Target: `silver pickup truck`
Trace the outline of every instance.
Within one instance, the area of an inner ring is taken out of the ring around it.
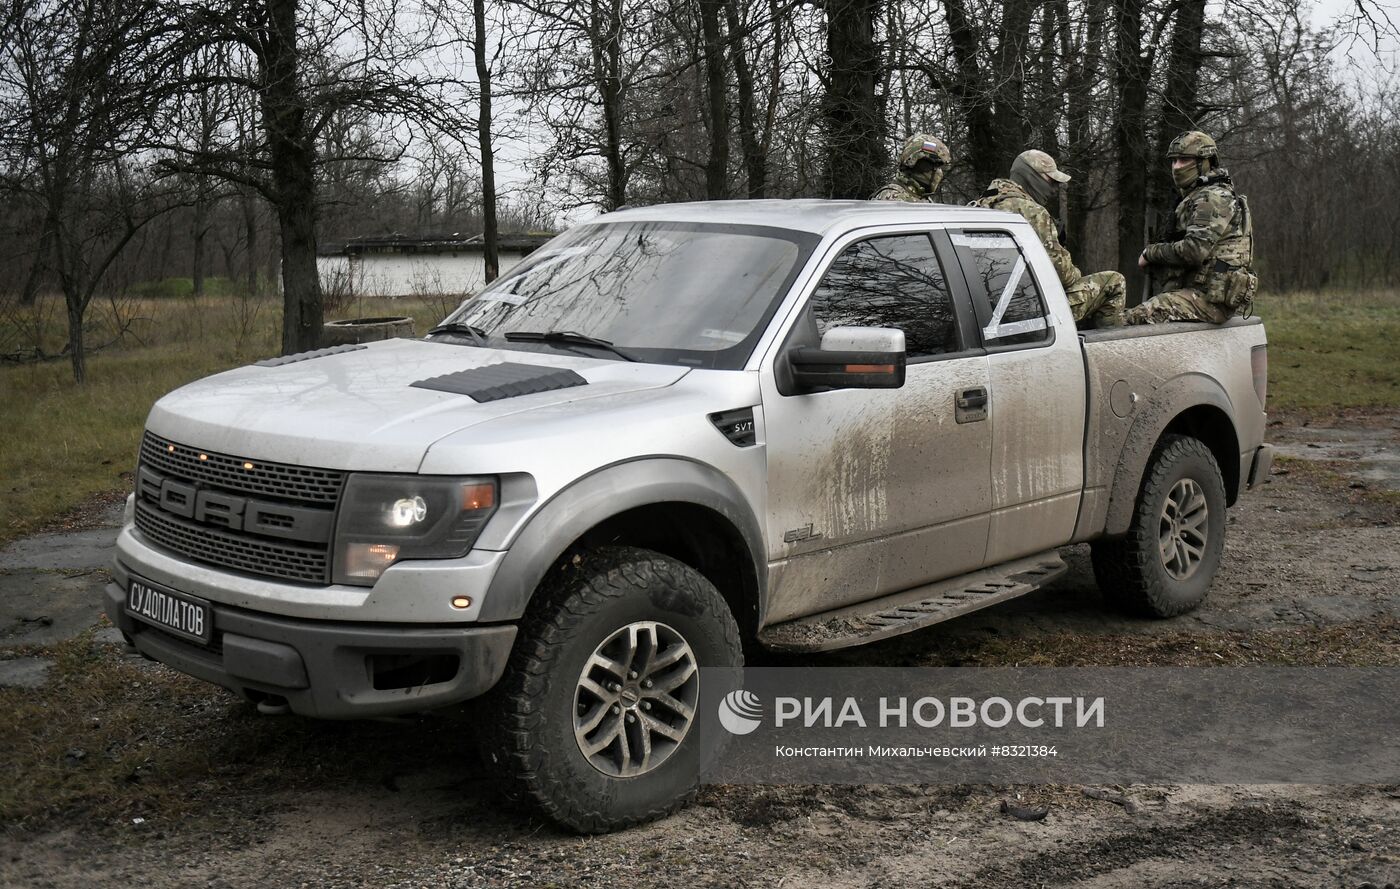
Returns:
[[[604,831],[662,815],[682,803],[696,784],[695,721],[701,666],[738,667],[746,646],[810,652],[857,645],[928,626],[1032,591],[1065,569],[1056,548],[1088,540],[1105,597],[1137,614],[1169,618],[1201,603],[1222,558],[1227,506],[1268,475],[1265,330],[1256,319],[1079,332],[1043,247],[1020,217],[972,208],[871,202],[764,201],[672,205],[614,212],[563,233],[447,318],[424,339],[344,346],[259,362],[182,387],[152,407],[105,605],[108,615],[141,653],[256,701],[262,710],[329,718],[379,716],[448,705],[488,693],[493,755],[550,817],[579,831]]]

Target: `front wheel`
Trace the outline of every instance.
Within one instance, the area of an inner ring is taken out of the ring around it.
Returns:
[[[1208,447],[1196,438],[1166,434],[1158,444],[1149,461],[1127,534],[1122,538],[1096,541],[1092,546],[1092,561],[1098,585],[1105,596],[1129,612],[1141,616],[1163,618],[1175,616],[1197,608],[1206,597],[1223,555],[1226,514],[1226,496],[1221,471]]]
[[[527,796],[551,819],[578,832],[600,833],[652,820],[676,810],[694,794],[699,774],[699,741],[695,727],[702,667],[740,668],[742,656],[737,625],[723,597],[703,576],[681,562],[652,551],[626,547],[607,547],[583,552],[546,582],[532,602],[505,677],[497,691],[498,756],[522,785]]]

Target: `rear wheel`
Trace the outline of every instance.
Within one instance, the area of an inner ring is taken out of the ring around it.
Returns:
[[[1149,461],[1127,534],[1121,538],[1096,541],[1092,546],[1092,560],[1097,582],[1104,595],[1132,614],[1166,619],[1199,607],[1208,592],[1223,555],[1226,503],[1222,473],[1209,448],[1196,438],[1166,434],[1158,444]]]
[[[702,667],[738,667],[743,665],[738,628],[722,596],[703,576],[684,564],[652,551],[625,547],[607,547],[582,553],[539,590],[524,623],[506,675],[496,690],[497,756],[519,781],[529,799],[551,819],[578,832],[599,833],[653,820],[676,810],[694,794],[699,772],[698,732],[694,730]]]

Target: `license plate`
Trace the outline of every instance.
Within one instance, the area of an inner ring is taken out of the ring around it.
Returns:
[[[125,610],[128,615],[158,627],[178,636],[206,644],[210,641],[212,633],[212,615],[209,602],[143,579],[131,579],[129,586]]]

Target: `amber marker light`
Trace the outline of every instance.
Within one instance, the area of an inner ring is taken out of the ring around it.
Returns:
[[[462,489],[462,510],[475,510],[488,509],[494,506],[494,498],[495,490],[494,485],[488,483],[464,485]]]
[[[198,455],[200,461],[206,461],[209,459],[208,454],[202,453]]]
[[[454,596],[451,600],[452,607],[456,609],[462,610],[470,608],[473,600],[467,596]]]
[[[250,462],[244,462],[242,467],[246,470],[251,470],[254,468],[254,464]]]
[[[168,452],[170,453],[174,453],[176,449],[175,445],[171,444],[169,445],[168,446]]]
[[[896,368],[892,365],[868,364],[848,364],[845,368],[846,373],[864,374],[887,373],[894,373]]]

